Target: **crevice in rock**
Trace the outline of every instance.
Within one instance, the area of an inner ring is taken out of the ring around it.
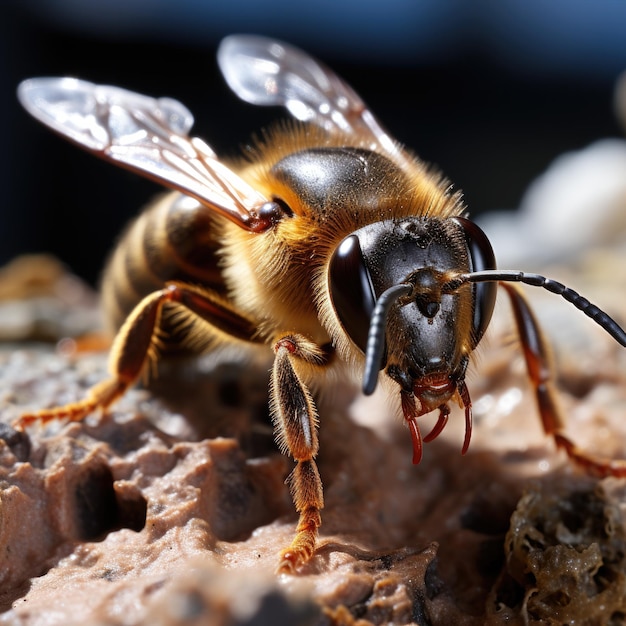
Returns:
[[[110,532],[124,527],[138,532],[144,527],[146,520],[147,502],[139,492],[131,493],[125,489],[119,496],[115,489],[113,475],[108,465],[100,464],[89,469],[76,486],[74,493],[76,508],[78,534],[80,539],[88,541],[93,540],[101,540]]]

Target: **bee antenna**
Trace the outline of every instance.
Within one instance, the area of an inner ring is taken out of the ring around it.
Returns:
[[[498,281],[519,282],[533,286],[541,287],[552,293],[559,295],[584,313],[599,325],[621,345],[626,347],[626,331],[613,319],[606,313],[583,296],[565,285],[542,275],[511,270],[485,270],[458,275],[443,286],[445,291],[454,291],[462,284],[469,282],[483,282]]]
[[[376,302],[371,318],[367,341],[363,379],[363,391],[365,395],[371,395],[376,387],[385,344],[385,332],[388,313],[393,303],[401,297],[410,294],[413,288],[410,284],[402,283],[391,287],[382,293]]]

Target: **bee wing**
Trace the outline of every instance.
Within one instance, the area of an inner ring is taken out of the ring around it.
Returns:
[[[327,67],[300,49],[272,39],[253,35],[233,35],[222,40],[217,55],[220,68],[229,87],[243,100],[256,105],[280,105],[285,107],[297,120],[315,123],[330,133],[340,132],[358,135],[371,141],[371,149],[381,149],[400,163],[404,163],[405,158],[397,144],[381,126],[362,100],[352,88]]]
[[[25,109],[38,120],[64,136],[97,155],[145,175],[195,198],[205,205],[249,230],[259,230],[258,210],[268,199],[251,187],[236,174],[220,162],[212,149],[201,140],[187,135],[193,123],[193,116],[186,107],[176,100],[165,98],[156,99],[116,87],[100,85],[72,78],[36,78],[23,81],[18,88],[18,97]]]

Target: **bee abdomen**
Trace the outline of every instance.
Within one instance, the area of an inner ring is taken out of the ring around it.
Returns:
[[[133,221],[126,229],[109,259],[104,271],[101,290],[105,318],[111,329],[117,330],[138,302],[147,295],[161,288],[168,281],[175,280],[204,285],[220,293],[224,293],[224,284],[218,265],[217,223],[210,210],[188,197],[170,193],[157,200]]]

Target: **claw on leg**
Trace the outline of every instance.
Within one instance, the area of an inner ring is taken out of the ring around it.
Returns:
[[[307,509],[300,514],[300,519],[296,530],[296,534],[290,546],[281,551],[278,572],[292,574],[303,565],[309,561],[313,555],[318,537],[318,529],[321,524],[321,517],[320,510],[315,507]]]

